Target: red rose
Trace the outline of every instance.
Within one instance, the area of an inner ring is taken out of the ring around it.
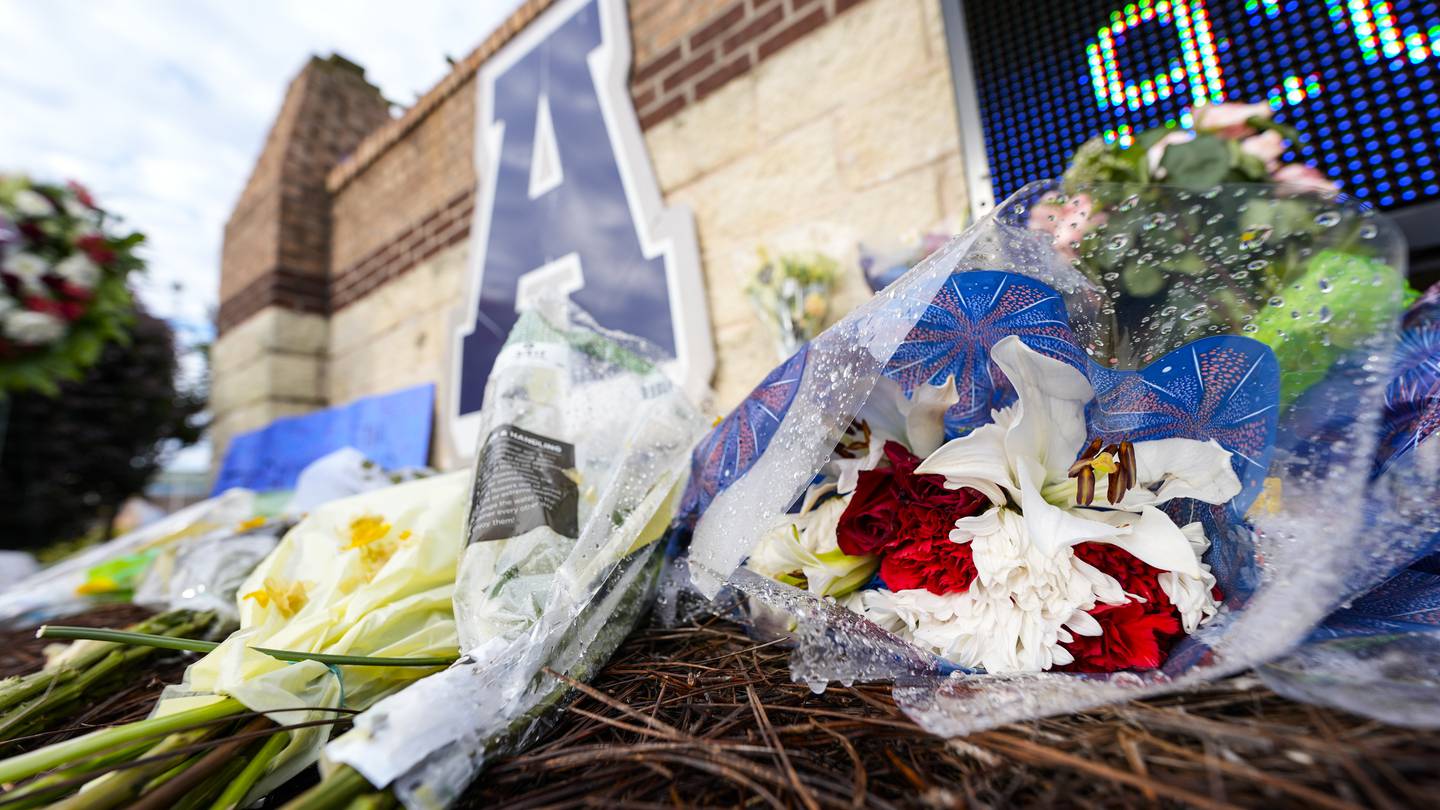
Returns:
[[[896,536],[896,516],[899,504],[892,471],[888,468],[860,471],[856,488],[837,525],[837,544],[844,553],[852,556],[873,555],[892,544]]]
[[[1180,621],[1175,609],[1167,604],[1165,610],[1154,611],[1150,603],[1131,602],[1121,605],[1098,605],[1089,613],[1101,626],[1102,634],[1098,636],[1076,636],[1074,641],[1063,645],[1076,659],[1064,668],[1069,671],[1098,673],[1125,670],[1157,669],[1164,661],[1172,644],[1182,634]]]
[[[108,246],[103,236],[91,233],[81,237],[75,240],[75,246],[82,251],[95,263],[99,265],[104,265],[114,260],[116,254]]]
[[[892,550],[881,559],[880,574],[887,587],[894,590],[924,589],[937,594],[965,592],[973,581],[977,574],[973,559],[973,552],[970,543],[956,543],[943,535],[939,537],[930,537],[903,544]]]

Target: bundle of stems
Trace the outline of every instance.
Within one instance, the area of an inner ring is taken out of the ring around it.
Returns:
[[[282,725],[226,696],[196,708],[103,729],[0,761],[0,805],[6,808],[54,807],[67,809],[131,806],[143,809],[238,808],[288,744],[294,730],[343,722],[354,710],[297,706],[293,711],[300,717],[319,711],[325,718]],[[165,629],[163,633],[68,627],[42,627],[41,637],[80,639],[104,642],[105,655],[142,657],[159,649],[205,652],[218,646],[213,642],[184,637],[184,626],[197,631],[210,619],[199,613],[189,625],[142,623],[149,629]],[[316,660],[334,666],[439,667],[452,662],[443,658],[372,658],[260,649],[267,654],[287,661]],[[84,687],[73,677],[62,687],[70,692]],[[271,711],[269,716],[282,715],[289,711]]]
[[[163,651],[156,647],[87,642],[68,651],[56,666],[0,681],[0,741],[38,734],[58,728],[82,710],[129,686],[139,674],[148,671]],[[164,637],[190,637],[204,634],[216,625],[214,613],[176,610],[153,616],[132,626],[132,631]],[[13,744],[0,742],[0,752],[12,750]]]

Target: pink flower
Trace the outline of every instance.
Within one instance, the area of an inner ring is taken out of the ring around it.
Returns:
[[[1155,180],[1163,179],[1164,173],[1160,166],[1165,150],[1169,145],[1190,142],[1194,137],[1194,133],[1182,130],[1176,130],[1164,136],[1147,150],[1146,157],[1150,176]]]
[[[1339,188],[1336,183],[1314,167],[1304,164],[1295,163],[1282,165],[1272,172],[1271,178],[1275,183],[1280,184],[1300,187],[1328,193],[1338,192]]]
[[[1084,236],[1105,221],[1106,214],[1094,211],[1094,200],[1090,195],[1082,193],[1066,198],[1063,203],[1055,192],[1049,192],[1031,209],[1028,225],[1029,229],[1052,234],[1054,246],[1059,252],[1071,258],[1076,256],[1075,247]]]
[[[1195,129],[1212,132],[1226,138],[1240,138],[1256,134],[1254,128],[1247,123],[1250,118],[1271,119],[1272,111],[1267,103],[1244,104],[1238,103],[1222,103],[1220,104],[1207,104],[1195,107],[1193,113],[1193,125]]]
[[[1275,172],[1280,166],[1279,158],[1288,148],[1286,141],[1281,134],[1273,130],[1268,130],[1262,133],[1241,140],[1240,146],[1243,151],[1260,159],[1264,164],[1268,172]]]

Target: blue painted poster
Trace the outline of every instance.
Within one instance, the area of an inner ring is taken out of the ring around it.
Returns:
[[[424,466],[428,461],[432,428],[435,385],[427,383],[304,415],[279,419],[261,429],[240,435],[231,440],[213,490],[215,494],[232,487],[243,487],[260,491],[292,489],[301,470],[320,457],[347,446],[356,448],[385,469]]]

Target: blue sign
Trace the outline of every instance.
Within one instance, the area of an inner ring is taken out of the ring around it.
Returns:
[[[628,18],[620,0],[572,0],[556,3],[479,70],[478,87],[477,163],[480,185],[473,240],[468,307],[456,337],[449,401],[451,440],[462,457],[474,453],[476,424],[489,374],[518,313],[541,294],[563,292],[601,324],[645,339],[674,357],[673,376],[696,393],[709,381],[713,357],[693,222],[686,208],[664,208],[645,150],[628,87],[630,52]]]
[[[1189,126],[1193,107],[1220,102],[1264,102],[1278,120],[1296,126],[1302,139],[1284,160],[1314,164],[1350,194],[1386,210],[1440,201],[1440,3],[1419,0],[964,0],[963,6],[994,192],[1004,197],[1032,180],[1059,176],[1076,147],[1094,136],[1127,146],[1139,131],[1168,124]]]
[[[213,490],[216,494],[234,486],[260,491],[293,489],[300,472],[310,463],[334,451],[349,446],[359,450],[386,470],[422,466],[428,463],[432,425],[435,385],[427,383],[387,394],[360,399],[348,404],[299,416],[278,419],[261,429],[237,436],[230,443]]]

